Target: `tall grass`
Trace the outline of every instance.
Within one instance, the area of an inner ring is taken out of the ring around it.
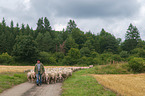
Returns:
[[[102,65],[98,65],[90,69],[88,69],[80,71],[80,72],[82,75],[85,74],[129,74],[134,72],[130,72],[128,69],[130,68],[128,68],[128,64],[126,63],[122,63],[124,64],[116,64]]]

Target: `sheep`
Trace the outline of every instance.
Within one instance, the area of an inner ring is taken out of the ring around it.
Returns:
[[[28,72],[27,74],[27,78],[30,83],[31,80],[31,72]]]
[[[92,68],[93,66],[94,65],[89,65],[89,68]]]
[[[62,71],[59,71],[58,74],[58,82],[63,82],[64,80],[64,79],[62,75]]]
[[[27,73],[27,78],[29,82],[32,82],[30,81],[34,82],[35,76],[35,74],[33,70],[31,70],[31,71]],[[31,80],[31,79],[32,79],[33,80]]]
[[[45,72],[45,76],[44,77],[46,78],[43,78],[45,82],[43,83],[49,84],[50,77],[47,72]]]
[[[55,73],[53,72],[47,74],[50,76],[50,83],[56,83],[57,77]]]
[[[59,82],[62,82],[70,76],[72,76],[72,73],[78,70],[91,68],[94,66],[92,65],[88,66],[90,67],[75,67],[61,68],[49,68],[45,69],[44,75],[43,73],[42,76],[42,82],[47,84]],[[29,82],[32,81],[33,82],[36,76],[35,75],[33,70],[29,70],[31,71],[27,73],[27,78]]]

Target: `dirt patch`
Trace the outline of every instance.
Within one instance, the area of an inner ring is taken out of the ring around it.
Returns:
[[[62,83],[51,84],[47,85],[48,84],[43,84],[40,86],[35,85],[37,84],[27,82],[25,83],[23,83],[14,87],[4,91],[4,92],[0,94],[0,96],[60,96],[61,94],[61,89]]]

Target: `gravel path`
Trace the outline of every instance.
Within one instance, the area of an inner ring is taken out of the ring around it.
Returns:
[[[62,83],[51,84],[47,85],[48,84],[43,84],[40,86],[35,85],[37,84],[27,82],[25,83],[23,83],[7,90],[0,94],[0,96],[60,96],[61,94],[61,89]]]

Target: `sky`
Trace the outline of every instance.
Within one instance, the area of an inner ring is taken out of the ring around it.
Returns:
[[[108,32],[112,34],[117,38],[122,38],[123,41],[125,38],[125,34],[130,24],[131,23],[138,28],[142,40],[145,40],[145,1],[143,0],[0,0],[0,22],[2,21],[3,17],[4,17],[8,26],[10,26],[10,23],[12,19],[14,22],[14,26],[18,22],[20,26],[23,22],[25,25],[28,24],[34,29],[36,29],[38,19],[42,17],[47,17],[50,22],[52,29],[59,31],[63,31],[63,28],[66,29],[67,24],[71,18],[73,20],[76,22],[78,28],[85,32],[91,31],[94,34],[99,34],[102,28],[103,28]]]

